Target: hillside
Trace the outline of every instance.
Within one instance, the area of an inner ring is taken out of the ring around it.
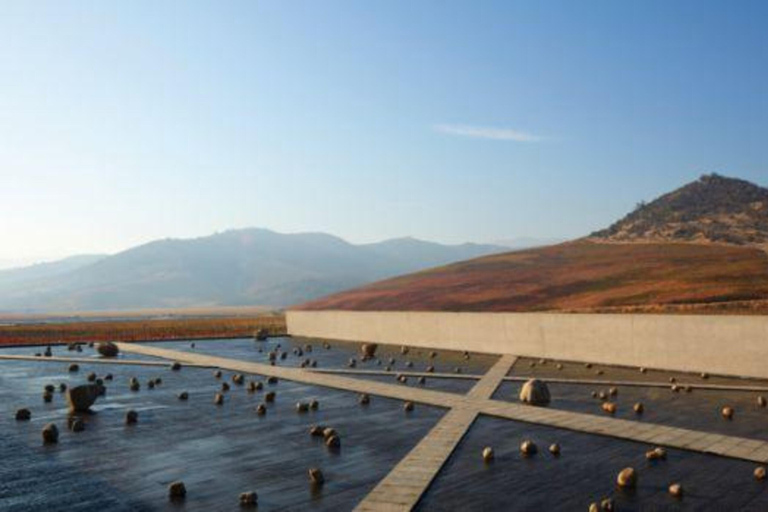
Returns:
[[[41,311],[110,310],[251,305],[261,305],[278,307],[392,276],[504,250],[498,246],[470,244],[450,246],[410,239],[397,239],[374,244],[354,245],[334,236],[318,233],[282,234],[263,229],[245,229],[230,231],[202,238],[181,240],[171,239],[155,241],[111,256],[97,258],[93,261],[77,260],[81,263],[70,268],[64,262],[7,271],[0,274],[0,311]]]
[[[748,244],[764,244],[768,242],[768,189],[758,186],[747,181],[712,174],[703,176],[698,180],[662,196],[647,204],[640,203],[635,210],[606,229],[592,233],[591,238],[605,241],[622,242],[674,241],[727,243],[743,245]]]
[[[106,255],[78,255],[51,262],[40,263],[18,268],[0,270],[0,289],[6,288],[10,286],[28,283],[37,280],[45,279],[68,273],[80,268],[94,263],[104,258]]]
[[[379,282],[300,305],[299,309],[462,311],[647,311],[768,312],[768,190],[746,181],[714,175],[707,175],[636,209],[609,227],[577,241],[546,247],[492,255]]]
[[[768,300],[768,255],[759,249],[745,247],[673,243],[659,244],[604,244],[587,241],[578,241],[554,246],[488,256],[379,282],[304,304],[296,309],[460,311],[530,311],[611,309],[636,306],[723,303],[738,301]]]

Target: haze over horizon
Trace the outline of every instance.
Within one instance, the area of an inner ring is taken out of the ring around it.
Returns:
[[[768,102],[763,88],[768,78],[768,48],[761,24],[768,14],[768,3],[652,2],[641,3],[487,2],[481,8],[463,2],[383,2],[185,3],[184,8],[144,1],[126,3],[46,2],[6,4],[0,26],[5,44],[0,49],[0,216],[0,266],[88,253],[114,253],[155,239],[197,237],[236,228],[262,226],[280,232],[326,232],[357,244],[407,236],[444,243],[491,242],[520,237],[567,239],[585,235],[623,215],[635,205],[713,171],[767,186]]]

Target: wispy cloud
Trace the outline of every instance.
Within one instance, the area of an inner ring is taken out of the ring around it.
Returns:
[[[539,136],[525,132],[506,128],[500,128],[465,125],[447,124],[437,124],[432,126],[435,131],[452,135],[476,138],[522,142],[537,142],[544,139]]]

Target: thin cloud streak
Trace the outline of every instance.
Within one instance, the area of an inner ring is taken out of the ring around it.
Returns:
[[[543,140],[542,137],[513,129],[486,127],[465,125],[437,124],[432,127],[437,132],[453,135],[476,138],[522,142],[537,142]]]

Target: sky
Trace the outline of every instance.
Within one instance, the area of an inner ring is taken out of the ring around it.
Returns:
[[[0,265],[84,253],[113,253],[157,238],[202,236],[229,229],[256,226],[283,232],[323,231],[357,243],[407,235],[447,243],[495,241],[519,237],[573,238],[604,227],[635,206],[712,171],[768,185],[768,2],[656,1],[345,1],[307,0],[202,2],[0,1]]]

